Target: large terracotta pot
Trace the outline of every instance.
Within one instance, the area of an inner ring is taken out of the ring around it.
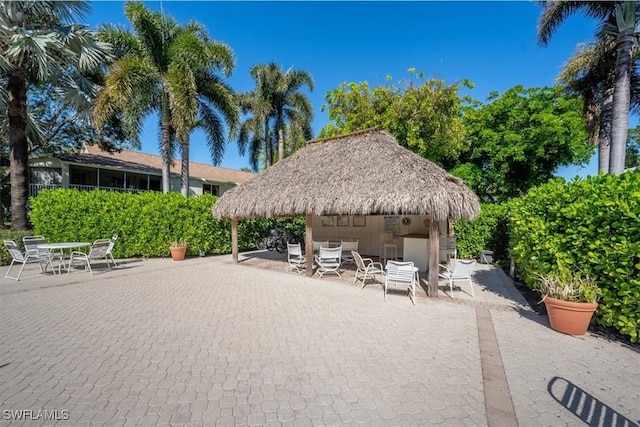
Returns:
[[[172,247],[174,246],[170,247],[171,256],[174,261],[177,261],[184,260],[186,252],[187,247],[186,246],[176,247]]]
[[[591,303],[571,302],[557,299],[547,296],[544,300],[550,323],[552,328],[557,331],[567,334],[576,335],[584,335],[590,323],[593,314],[599,305],[595,302]]]

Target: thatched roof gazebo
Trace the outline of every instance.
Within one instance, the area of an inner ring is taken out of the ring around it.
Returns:
[[[336,137],[309,141],[305,147],[265,170],[253,178],[224,193],[213,207],[215,217],[232,219],[232,248],[234,260],[238,258],[237,237],[237,220],[246,218],[306,215],[306,248],[312,248],[312,215],[430,215],[432,220],[430,225],[429,294],[437,294],[439,251],[439,222],[451,219],[471,219],[477,216],[480,210],[478,197],[458,178],[451,175],[435,164],[400,146],[392,135],[374,128]],[[307,274],[312,275],[312,258],[307,256]]]

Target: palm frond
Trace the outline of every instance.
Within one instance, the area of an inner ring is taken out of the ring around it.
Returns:
[[[71,52],[64,52],[65,48],[60,44],[56,34],[51,32],[35,32],[22,28],[15,28],[8,41],[8,46],[4,51],[4,55],[5,60],[15,66],[29,70],[38,80],[44,81],[51,72],[54,67],[58,67],[60,56],[68,57]],[[63,51],[63,55],[59,54]]]
[[[111,44],[114,57],[119,59],[127,55],[142,55],[142,49],[138,40],[135,35],[123,27],[110,24],[102,24],[98,29],[98,38],[103,41]]]
[[[204,104],[200,104],[200,119],[198,126],[205,132],[206,138],[206,142],[212,155],[212,161],[214,165],[220,165],[225,149],[225,140],[223,134],[223,123],[219,116],[215,113],[216,112]]]
[[[232,50],[229,46],[221,42],[213,41],[208,44],[209,55],[211,55],[213,67],[222,71],[225,76],[229,76],[234,71],[236,60]]]
[[[546,0],[541,2],[543,9],[542,14],[538,22],[537,31],[537,38],[539,43],[546,46],[555,32],[560,25],[565,22],[568,17],[580,11],[584,12],[587,16],[598,19],[604,19],[611,14],[615,6],[615,2],[611,1],[575,1],[553,0]]]
[[[172,120],[172,123],[177,133],[177,138],[181,140],[185,138],[192,131],[196,124],[196,120],[198,109],[198,95],[195,76],[191,68],[183,64],[172,63],[164,77],[165,82],[165,86],[168,90]]]
[[[86,28],[76,25],[72,25],[65,28],[59,28],[59,30],[67,30],[59,35],[67,49],[72,52],[75,64],[80,72],[99,68],[104,62],[109,62],[114,58],[112,54],[112,44],[101,40],[96,32],[87,30]]]
[[[238,130],[239,122],[239,108],[237,100],[232,88],[221,80],[223,79],[210,72],[200,72],[196,78],[200,98],[200,102],[210,103],[213,107],[221,113],[229,129],[230,139],[234,136]]]
[[[167,53],[171,62],[180,62],[184,65],[194,69],[210,69],[212,64],[211,58],[208,52],[206,43],[199,39],[196,34],[183,30],[177,32],[176,36],[169,45]]]
[[[125,6],[125,14],[131,23],[137,36],[140,41],[140,45],[145,53],[159,70],[166,71],[168,66],[165,50],[168,45],[165,39],[171,27],[168,17],[161,16],[150,11],[141,3],[135,2],[127,2]]]

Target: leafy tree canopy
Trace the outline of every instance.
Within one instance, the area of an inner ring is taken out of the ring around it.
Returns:
[[[391,83],[392,77],[387,76],[387,84],[371,88],[367,82],[355,83],[342,83],[339,87],[325,94],[326,105],[321,110],[328,110],[330,123],[321,130],[319,138],[334,136],[376,126],[389,132],[397,139],[398,143],[424,157],[443,165],[446,159],[454,159],[468,147],[463,120],[463,105],[467,98],[462,98],[457,94],[461,86],[472,88],[473,84],[466,79],[449,85],[442,80],[432,78],[425,81],[423,73],[415,73],[415,69],[409,69],[409,81],[400,80],[397,84]]]
[[[526,88],[518,85],[500,95],[496,92],[491,93],[486,104],[478,104],[469,107],[465,113],[465,127],[472,148],[461,156],[452,173],[462,178],[485,201],[501,201],[524,194],[530,188],[543,183],[550,179],[559,166],[586,163],[593,154],[594,146],[589,143],[582,111],[582,102],[578,97],[568,96],[560,87]]]
[[[92,126],[88,126],[86,122],[78,119],[78,112],[72,107],[61,102],[56,95],[56,89],[52,84],[49,83],[37,86],[32,86],[28,93],[28,106],[30,114],[37,118],[37,123],[42,135],[39,140],[30,141],[31,145],[30,152],[32,156],[51,155],[62,153],[78,152],[84,143],[97,144],[103,149],[109,151],[130,147],[122,130],[119,117],[113,116],[105,125],[99,134]]]

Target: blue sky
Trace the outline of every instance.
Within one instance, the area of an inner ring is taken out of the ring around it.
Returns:
[[[236,56],[236,70],[227,82],[238,92],[253,89],[253,81],[247,73],[252,65],[275,62],[286,68],[292,67],[309,71],[315,79],[316,88],[309,96],[314,108],[314,135],[328,122],[327,113],[321,111],[325,94],[343,82],[368,82],[372,85],[383,84],[387,75],[392,75],[395,81],[407,77],[407,69],[412,68],[450,83],[466,78],[475,83],[475,89],[463,92],[483,102],[491,91],[502,92],[518,84],[528,87],[551,86],[563,63],[575,50],[577,43],[592,40],[596,23],[581,16],[572,17],[557,31],[547,48],[536,44],[536,25],[541,9],[533,2],[483,2],[477,1],[421,2],[273,2],[151,1],[144,3],[151,9],[164,11],[183,23],[193,19],[205,25],[210,36],[229,45]],[[105,22],[128,25],[124,12],[124,1],[92,2],[92,12],[86,19],[91,27]],[[158,154],[157,119],[147,120],[141,140],[143,152]],[[191,160],[210,164],[210,156],[201,134],[195,133],[192,139]],[[235,142],[227,146],[221,166],[233,168],[248,166],[248,158],[239,156]],[[596,161],[586,168],[563,168],[558,174],[567,177],[597,173]]]

